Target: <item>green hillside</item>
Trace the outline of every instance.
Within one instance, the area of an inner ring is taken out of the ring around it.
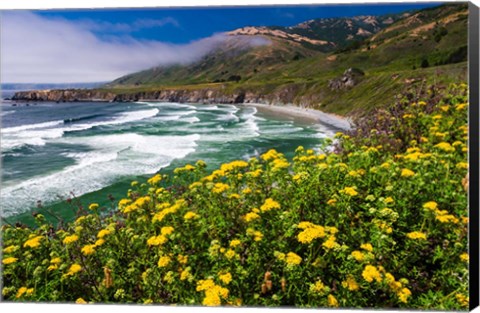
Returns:
[[[279,27],[245,28],[230,32],[230,37],[221,48],[192,64],[157,67],[122,77],[105,86],[117,93],[135,92],[139,90],[154,90],[173,87],[184,89],[221,88],[227,93],[249,92],[261,96],[270,103],[292,103],[335,113],[346,114],[375,107],[380,99],[391,98],[407,88],[424,83],[448,83],[466,79],[468,8],[466,3],[445,5],[395,16],[379,17],[360,17],[348,19],[323,19],[310,21],[288,28],[284,28],[282,33],[276,33]],[[353,86],[342,88],[330,88],[330,80],[342,78],[342,73],[349,68],[359,68],[365,75],[357,78]],[[350,21],[356,21],[351,32],[358,32],[359,27],[367,30],[365,20],[370,21],[369,31],[372,35],[359,41],[352,40],[351,44],[345,44],[347,33],[339,31],[339,27],[344,27]],[[252,47],[247,44],[247,33],[256,34],[249,37],[261,37],[270,44]],[[318,47],[326,45],[320,41],[321,37],[326,42],[338,41],[336,50],[328,53],[319,51]],[[327,30],[320,30],[330,27],[330,32],[338,33],[337,37],[327,36]],[[287,32],[301,37],[283,37]],[[304,39],[312,40],[313,44],[306,45]]]

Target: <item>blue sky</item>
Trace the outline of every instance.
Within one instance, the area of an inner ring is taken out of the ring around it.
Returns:
[[[159,65],[194,62],[209,52],[225,40],[223,32],[246,26],[290,26],[311,19],[317,18],[391,14],[439,5],[441,2],[392,4],[367,4],[280,6],[218,7],[139,9],[103,9],[28,11],[21,10],[1,11],[1,81],[5,83],[65,83],[109,81],[127,74]]]
[[[144,9],[136,9],[64,11],[38,11],[39,15],[51,18],[62,18],[76,22],[89,21],[103,23],[134,25],[139,20],[165,20],[164,24],[159,23],[156,27],[137,27],[129,31],[121,28],[103,29],[93,32],[98,36],[106,38],[125,33],[137,39],[156,40],[174,43],[184,43],[210,36],[215,33],[227,31],[246,26],[290,26],[313,18],[342,17],[348,17],[360,15],[379,15],[395,13],[424,8],[439,5],[439,2],[431,3],[379,4],[355,5],[351,4],[338,5],[266,6],[243,7],[239,6],[226,8],[216,7]]]

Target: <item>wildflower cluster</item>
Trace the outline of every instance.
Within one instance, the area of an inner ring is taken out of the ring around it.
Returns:
[[[37,301],[83,303],[122,303],[198,305],[215,306],[222,305],[438,309],[459,310],[468,308],[468,277],[467,156],[467,91],[465,85],[456,85],[445,91],[441,99],[428,97],[421,101],[402,100],[394,106],[371,116],[369,122],[346,134],[337,134],[336,151],[321,153],[299,147],[291,161],[273,148],[255,159],[231,161],[208,174],[203,160],[177,169],[170,175],[158,174],[144,182],[134,182],[127,195],[110,214],[101,214],[103,209],[96,204],[87,204],[88,214],[79,216],[71,223],[56,228],[46,219],[37,218],[38,227],[34,229],[4,225],[2,229],[3,300],[12,301]]]

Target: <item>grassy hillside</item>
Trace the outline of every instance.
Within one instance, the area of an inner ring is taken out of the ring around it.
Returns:
[[[426,83],[448,83],[459,80],[466,80],[467,64],[467,34],[468,8],[466,4],[448,4],[438,7],[405,14],[383,25],[378,17],[376,23],[384,27],[376,29],[376,33],[355,44],[330,53],[323,53],[294,41],[264,34],[263,37],[269,40],[270,44],[253,48],[242,46],[235,35],[222,49],[206,56],[200,62],[183,66],[160,67],[125,76],[111,83],[106,87],[117,93],[176,88],[195,89],[220,88],[227,93],[249,92],[263,96],[267,101],[279,104],[288,102],[340,114],[352,114],[356,112],[366,112],[377,105],[386,97],[391,99],[400,92],[414,85],[418,87]],[[365,74],[353,87],[337,89],[328,88],[330,80],[340,77],[347,68],[360,68]],[[320,39],[318,33],[313,32],[322,26],[320,19],[290,28],[290,32],[306,36],[309,32],[311,38]],[[338,19],[337,25],[331,21],[327,24],[333,32],[341,25],[345,25],[346,19]],[[369,17],[356,18],[361,22],[366,19],[375,25]]]

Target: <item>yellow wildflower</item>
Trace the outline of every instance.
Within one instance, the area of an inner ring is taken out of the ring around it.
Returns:
[[[156,174],[156,175],[152,177],[149,179],[148,179],[147,183],[153,186],[155,186],[160,182],[162,178],[160,174]]]
[[[408,169],[402,169],[401,174],[402,177],[410,177],[416,174],[415,173],[415,172],[412,171]]]
[[[333,295],[329,294],[327,298],[328,305],[331,307],[338,307],[339,305],[337,300]]]
[[[172,234],[174,230],[174,228],[170,226],[166,226],[161,228],[161,234],[165,236]]]
[[[8,265],[14,263],[18,260],[18,258],[12,257],[8,257],[4,259],[3,258],[2,262],[4,265]]]
[[[409,239],[419,239],[426,240],[427,238],[425,233],[414,231],[415,232],[411,232],[406,235]]]
[[[101,239],[102,238],[111,233],[111,231],[107,229],[103,229],[99,231],[97,235],[97,237]]]
[[[312,224],[312,226],[305,228],[302,232],[298,234],[298,241],[301,243],[309,243],[313,241],[314,239],[318,238],[322,238],[325,236],[324,227]]]
[[[230,247],[236,247],[240,245],[241,243],[241,241],[237,239],[233,240],[230,242]]]
[[[17,290],[16,298],[20,298],[22,295],[26,293],[27,289],[27,287],[23,287],[19,288],[18,292]]]
[[[197,283],[196,291],[202,291],[210,289],[216,285],[212,279],[208,279],[206,280],[199,280]]]
[[[177,261],[181,264],[186,264],[188,261],[188,256],[178,255],[177,257]]]
[[[336,242],[336,238],[333,236],[331,236],[321,245],[327,249],[332,249],[340,245],[337,243]]]
[[[97,203],[93,203],[89,205],[89,210],[95,211],[95,210],[99,208],[99,204]]]
[[[366,265],[363,272],[362,271],[362,276],[366,281],[370,283],[374,280],[375,280],[380,283],[382,278],[380,273],[375,266],[370,265]]]
[[[77,241],[79,239],[78,235],[74,234],[70,236],[67,236],[63,239],[63,243],[68,245],[69,244],[70,244]]]
[[[411,295],[411,291],[407,288],[403,288],[397,293],[397,297],[398,295],[400,301],[404,303],[407,303],[408,299]]]
[[[356,260],[360,262],[364,260],[364,254],[360,251],[356,250],[351,253],[351,254],[355,259]]]
[[[78,298],[75,303],[78,304],[87,304],[87,302],[82,298]]]
[[[327,205],[335,206],[334,205],[336,204],[337,200],[335,199],[330,199],[327,201]]]
[[[232,275],[228,272],[223,274],[221,273],[219,273],[219,278],[223,283],[228,285],[232,280]]]
[[[469,305],[469,297],[466,296],[462,294],[456,294],[456,296],[455,296],[457,300],[460,304],[461,305],[464,307],[468,307]]]
[[[103,239],[99,239],[95,242],[95,246],[100,246],[104,244],[105,242],[105,240]]]
[[[157,265],[159,266],[157,267],[164,267],[169,266],[167,265],[171,262],[171,258],[167,256],[161,256],[159,260]]]
[[[438,215],[436,216],[436,220],[440,221],[442,223],[450,223],[457,224],[459,221],[456,217],[450,214],[441,214],[443,215]]]
[[[180,276],[180,280],[185,280],[189,279],[192,275],[191,276],[190,270],[191,268],[189,267],[187,268],[181,272]]]
[[[373,251],[373,248],[371,244],[369,243],[365,243],[367,244],[362,244],[360,247],[360,248],[368,251],[371,252]]]
[[[234,257],[235,257],[236,254],[234,250],[230,249],[226,252],[224,253],[226,254],[224,254],[226,258],[230,260],[231,259]]]
[[[97,247],[93,244],[89,244],[91,245],[87,245],[82,248],[81,251],[84,255],[90,255],[94,253],[95,251],[95,249],[93,248]]]
[[[213,188],[212,191],[214,193],[220,194],[229,189],[229,185],[222,183],[216,183]]]
[[[285,259],[286,263],[290,266],[298,265],[301,263],[302,259],[300,256],[292,252],[288,252]]]
[[[36,236],[26,241],[23,245],[24,248],[28,247],[33,248],[38,248],[36,247],[40,246],[40,240],[44,237],[40,236]]]
[[[20,247],[15,245],[11,245],[3,249],[3,252],[6,254],[12,253],[18,250]]]
[[[344,193],[348,195],[353,197],[354,196],[358,195],[358,193],[355,189],[354,187],[346,187],[339,192]]]
[[[76,274],[77,273],[82,270],[82,267],[78,264],[75,264],[71,265],[68,271],[64,276],[72,276]]]
[[[435,147],[440,149],[446,152],[451,152],[455,151],[455,148],[454,148],[450,145],[451,144],[446,142],[442,142],[436,145],[435,146]]]
[[[261,211],[264,212],[271,211],[269,210],[276,209],[280,209],[280,204],[272,199],[271,198],[267,198],[264,203],[260,208]]]
[[[186,213],[183,218],[186,220],[197,219],[199,218],[199,215],[193,212],[190,211]]]
[[[318,280],[315,284],[311,284],[310,287],[310,291],[315,293],[319,293],[321,294],[326,291],[326,290],[325,286],[321,280]]]
[[[342,282],[342,286],[345,288],[346,288],[351,291],[355,291],[359,289],[359,285],[358,284],[355,280],[353,276],[349,275],[348,276],[346,280]]]
[[[438,204],[434,201],[430,201],[426,203],[423,206],[423,208],[433,211],[436,211],[438,206]]]
[[[254,212],[250,212],[248,213],[243,217],[246,222],[249,222],[254,220],[262,218],[256,213]]]
[[[469,257],[468,253],[464,253],[460,255],[460,259],[463,261],[468,263],[469,261]]]

